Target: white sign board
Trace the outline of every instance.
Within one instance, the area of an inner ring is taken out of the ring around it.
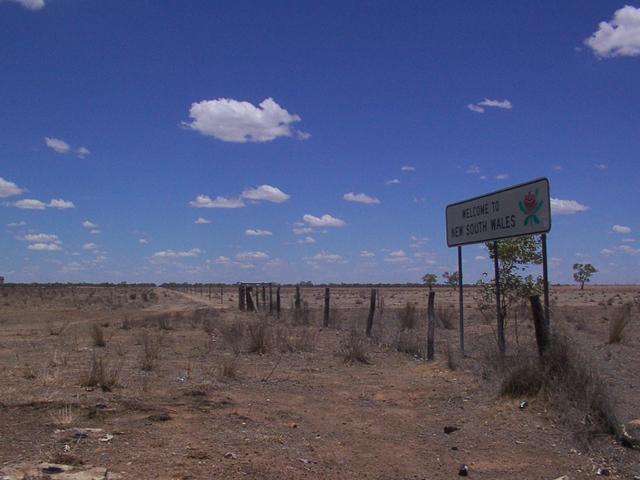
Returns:
[[[446,206],[447,243],[449,247],[533,234],[546,233],[551,229],[551,219],[549,185],[548,179],[543,178]]]

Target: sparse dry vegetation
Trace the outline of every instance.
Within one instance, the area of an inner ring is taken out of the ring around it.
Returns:
[[[609,328],[608,344],[619,343],[622,341],[626,327],[628,326],[631,320],[631,310],[632,304],[628,303],[621,308],[619,313],[610,321]]]
[[[346,337],[344,337],[340,344],[340,353],[346,363],[361,362],[359,363],[369,364],[370,362],[368,354],[369,344],[365,336],[354,328],[352,328]]]

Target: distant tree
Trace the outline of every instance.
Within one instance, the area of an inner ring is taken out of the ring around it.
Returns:
[[[426,273],[422,278],[423,283],[427,285],[428,286],[430,291],[431,291],[433,287],[437,282],[437,275],[433,273]]]
[[[590,278],[593,274],[599,272],[593,265],[588,263],[586,264],[577,263],[573,265],[574,274],[573,274],[574,280],[580,284],[580,289],[583,290],[584,288],[584,284],[590,282]]]
[[[457,271],[450,273],[445,271],[442,275],[445,284],[450,286],[453,287],[454,291],[456,292],[459,281],[459,274]]]

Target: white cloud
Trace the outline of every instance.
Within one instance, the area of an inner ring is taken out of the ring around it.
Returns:
[[[303,219],[305,222],[313,227],[343,227],[347,223],[340,219],[327,214],[322,215],[321,217],[317,217],[309,214],[304,214]]]
[[[609,256],[615,253],[613,250],[607,248],[603,248],[600,252],[601,254],[605,256]]]
[[[52,199],[48,205],[48,207],[59,209],[66,209],[75,208],[74,202],[61,199]]]
[[[476,257],[475,255],[475,260],[479,261],[483,261],[486,260],[486,257],[481,255],[477,255]]]
[[[308,227],[294,227],[293,229],[293,233],[297,235],[301,235],[311,233],[313,233],[314,230],[312,228]]]
[[[324,251],[322,251],[311,257],[305,257],[306,260],[313,262],[319,262],[334,263],[342,261],[343,257],[338,254],[329,253]]]
[[[640,255],[640,249],[638,249],[634,248],[629,245],[622,245],[618,247],[618,250],[624,253],[631,255],[636,256]]]
[[[32,10],[38,10],[45,7],[45,0],[8,0],[21,5],[25,8]],[[1,3],[2,0],[0,0]]]
[[[317,243],[315,239],[313,237],[307,236],[297,241],[298,244],[313,244]]]
[[[480,172],[480,167],[476,165],[470,165],[465,171],[465,173],[470,174],[479,174]]]
[[[636,242],[636,239],[634,238],[623,238],[621,241],[625,243],[632,243]]]
[[[219,196],[212,200],[209,196],[201,194],[197,196],[195,200],[190,202],[190,206],[197,208],[225,208],[230,209],[237,208],[241,208],[245,206],[244,202],[240,198],[236,199]]]
[[[12,222],[5,225],[8,227],[16,227],[25,226],[28,224],[24,221],[21,221],[17,222]]]
[[[614,232],[620,234],[627,234],[631,233],[631,228],[627,226],[619,225],[615,224],[617,225],[613,225],[612,230]]]
[[[61,154],[67,153],[71,149],[70,145],[63,140],[51,137],[45,137],[46,146]]]
[[[574,213],[586,211],[589,207],[581,204],[574,200],[564,200],[551,197],[551,207],[552,213],[559,215],[576,214]]]
[[[369,196],[363,193],[359,193],[357,194],[353,192],[350,192],[343,195],[343,198],[348,201],[361,203],[368,204],[379,204],[381,203],[379,199],[374,197]]]
[[[88,242],[90,243],[87,243],[83,244],[82,249],[87,250],[95,250],[99,247],[94,243]]]
[[[218,256],[214,261],[214,263],[218,264],[225,265],[230,263],[230,259],[228,257],[222,256]]]
[[[389,257],[384,259],[384,262],[394,264],[408,263],[412,260],[408,257],[404,256],[397,256],[393,257]]]
[[[485,111],[485,109],[475,104],[468,104],[466,107],[470,110],[477,113],[484,113]]]
[[[196,224],[210,224],[211,222],[211,221],[206,219],[202,217],[198,217],[194,222]]]
[[[596,164],[593,166],[597,169],[601,170],[605,170],[609,167],[605,164],[601,163],[600,164]]]
[[[144,238],[140,238],[138,241],[139,244],[144,244],[142,245],[148,244],[148,240]]]
[[[265,99],[257,107],[248,102],[225,98],[192,103],[189,114],[192,121],[182,123],[187,127],[197,131],[204,135],[211,136],[223,141],[232,142],[262,142],[271,141],[279,137],[285,137],[296,136],[302,139],[309,138],[308,134],[295,130],[291,125],[302,120],[298,115],[292,114],[278,105],[272,98]]]
[[[272,232],[268,230],[258,229],[246,229],[245,231],[245,235],[250,236],[271,236]]]
[[[401,171],[414,171],[417,169],[413,166],[408,165],[404,165],[401,167]]]
[[[101,232],[101,230],[97,229],[94,229],[90,230],[90,233],[93,234],[100,234]]]
[[[248,260],[264,260],[269,258],[269,255],[263,252],[259,251],[244,251],[246,252],[241,252],[236,255],[236,259],[241,261]]]
[[[599,23],[598,30],[583,42],[592,49],[595,55],[601,58],[607,58],[619,56],[636,56],[640,55],[640,8],[626,5],[615,12],[612,19],[608,22],[603,21]]]
[[[359,254],[360,257],[369,258],[375,257],[375,254],[372,252],[366,250],[362,250]]]
[[[406,257],[406,253],[402,250],[397,250],[389,253],[389,256],[392,257]]]
[[[0,197],[7,197],[20,194],[25,190],[17,186],[15,183],[14,183],[4,179],[4,178],[0,177]]]
[[[290,196],[279,189],[279,188],[268,185],[262,185],[256,188],[247,189],[242,192],[241,197],[249,200],[258,201],[268,201],[274,203],[280,203],[284,202],[290,198]]]
[[[76,155],[80,158],[84,159],[87,156],[91,154],[91,152],[86,147],[82,146],[76,149]]]
[[[40,233],[36,234],[28,234],[21,238],[27,242],[40,243],[59,243],[59,239],[57,235],[53,234],[47,234]]]
[[[82,226],[86,229],[94,229],[98,228],[99,225],[96,224],[88,220],[85,220],[82,224]]]
[[[44,210],[47,205],[43,202],[39,200],[33,199],[21,199],[23,200],[16,201],[13,205],[18,208],[22,209],[39,210]]]
[[[387,185],[399,184],[401,183],[399,179],[395,178],[394,179],[386,180],[385,183]]]
[[[496,177],[497,180],[504,180],[509,178],[509,174],[498,174]]]
[[[198,248],[193,248],[187,251],[180,251],[168,250],[160,251],[153,253],[152,258],[173,258],[192,257],[196,257],[203,252]]]
[[[470,110],[477,113],[485,113],[485,107],[505,109],[512,110],[512,105],[510,101],[506,99],[504,100],[494,100],[485,98],[485,99],[475,104],[468,104],[467,107]]]
[[[33,243],[35,244],[31,244],[27,247],[29,250],[38,251],[57,251],[61,250],[61,248],[58,244],[54,243]]]
[[[504,100],[493,100],[486,98],[476,104],[483,107],[491,107],[505,109],[512,109],[512,105],[510,101],[506,99]]]

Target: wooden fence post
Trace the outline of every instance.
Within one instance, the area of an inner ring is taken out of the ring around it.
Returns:
[[[272,315],[273,311],[273,296],[272,285],[273,284],[269,283],[269,314]]]
[[[260,295],[259,286],[256,285],[255,300],[255,309],[258,310],[260,309]],[[252,289],[253,291],[253,288]]]
[[[276,291],[276,309],[278,319],[280,317],[281,305],[281,287],[282,286],[278,285]]]
[[[549,344],[549,332],[545,314],[539,296],[535,295],[529,297],[531,305],[536,338],[539,354],[542,356],[547,349]]]
[[[266,287],[263,283],[262,288],[262,302],[263,308],[265,311],[267,307],[266,296]]]
[[[434,306],[435,292],[431,291],[430,290],[428,298],[427,328],[427,360],[434,360],[434,342],[435,320],[435,310]]]
[[[248,286],[245,289],[246,296],[247,310],[251,312],[255,311],[256,309],[254,302],[251,295],[252,289],[252,287]]]
[[[374,317],[376,305],[376,297],[377,292],[374,288],[371,291],[370,305],[366,328],[366,333],[367,337],[370,337],[373,324]]]
[[[238,290],[239,299],[238,302],[239,310],[241,311],[245,311],[246,307],[245,300],[245,286],[243,285],[239,285]]]
[[[298,285],[296,285],[295,300],[295,309],[300,309],[301,307],[301,297],[300,286]]]
[[[324,328],[329,326],[330,314],[330,288],[326,286],[325,290],[324,301],[324,315],[323,324]]]

